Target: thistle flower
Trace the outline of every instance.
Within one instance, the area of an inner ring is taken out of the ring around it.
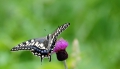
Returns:
[[[53,51],[57,54],[56,55],[58,60],[61,61],[66,60],[68,57],[68,53],[67,55],[66,49],[68,45],[68,42],[66,41],[62,38],[61,38],[56,42],[55,47]]]

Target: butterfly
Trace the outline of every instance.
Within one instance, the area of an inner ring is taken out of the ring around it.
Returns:
[[[41,63],[43,59],[44,58],[48,58],[50,62],[51,60],[51,55],[53,52],[55,45],[55,44],[57,40],[58,35],[60,34],[70,26],[70,23],[66,23],[60,26],[58,26],[58,27],[55,31],[54,33],[50,34],[47,35],[47,36],[40,38],[36,38],[28,40],[19,44],[11,49],[11,51],[27,50],[31,51],[35,56],[39,56],[41,59]]]

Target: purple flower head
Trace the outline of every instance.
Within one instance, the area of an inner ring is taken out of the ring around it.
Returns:
[[[65,50],[68,45],[68,42],[66,41],[62,38],[60,38],[56,43],[55,45],[54,52],[56,52],[56,53],[61,50]]]
[[[61,39],[56,42],[54,50],[53,50],[56,54],[58,60],[61,61],[66,60],[68,57],[68,53],[67,55],[66,49],[68,45],[68,42],[66,41],[62,38],[59,38]]]

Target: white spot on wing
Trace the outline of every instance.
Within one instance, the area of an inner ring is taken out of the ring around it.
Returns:
[[[29,43],[30,42],[26,41],[26,45],[29,45]]]
[[[38,48],[38,43],[40,42],[36,42],[35,44]]]
[[[31,51],[34,51],[34,49],[31,49]]]
[[[34,39],[32,39],[31,42],[34,42]]]
[[[56,32],[55,35],[57,34]]]
[[[45,45],[42,43],[41,42],[40,47],[43,47]]]
[[[30,49],[29,47],[28,49]]]
[[[37,55],[42,55],[40,53]]]
[[[24,46],[21,42],[20,46]]]
[[[45,47],[41,47],[41,49],[45,49]]]
[[[37,55],[39,53],[36,52],[33,54]]]
[[[31,42],[33,43],[30,43],[30,45],[34,45],[35,42]]]
[[[44,56],[45,55],[42,55],[42,59]]]

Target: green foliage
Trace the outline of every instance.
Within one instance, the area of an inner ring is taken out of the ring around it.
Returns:
[[[54,53],[52,56],[52,62],[48,62],[48,60],[44,58],[44,62],[41,64],[39,57],[37,57],[33,56],[30,52],[23,51],[15,52],[10,52],[10,49],[21,42],[32,38],[42,37],[47,35],[48,34],[53,32],[57,27],[57,26],[61,25],[66,22],[70,22],[71,26],[58,37],[62,37],[68,41],[69,42],[69,46],[67,50],[69,54],[69,57],[67,61],[69,69],[120,69],[120,1],[118,0],[113,0],[115,1],[109,0],[0,0],[0,69],[49,69],[47,68],[54,69],[62,69],[64,68],[62,62],[57,61],[56,56]],[[72,58],[72,53],[76,51],[72,50],[72,48],[76,45],[72,44],[72,43],[75,38],[77,38],[79,42],[79,48],[80,52],[77,57],[81,58],[80,59],[78,63],[72,66],[72,64],[76,58],[76,57]]]

